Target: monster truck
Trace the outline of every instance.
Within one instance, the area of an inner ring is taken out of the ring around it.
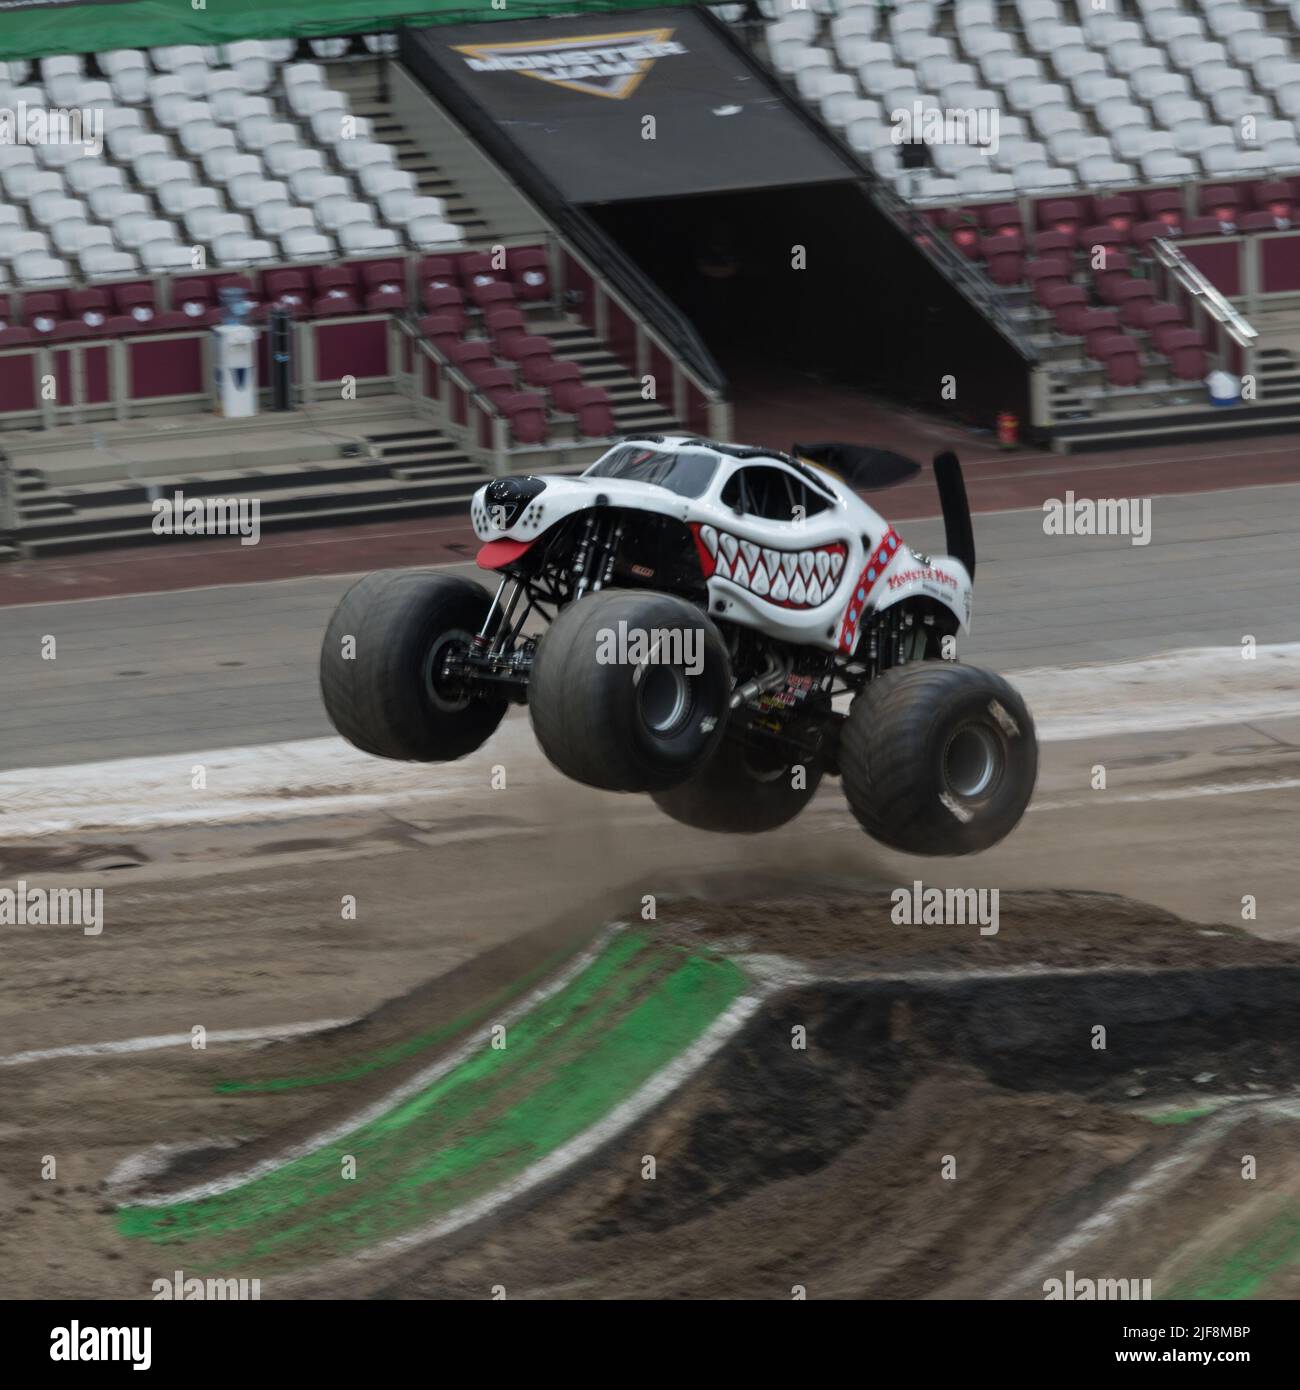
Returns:
[[[897,850],[946,856],[981,851],[1002,839],[1020,820],[1036,782],[1037,746],[1033,722],[1018,693],[1002,678],[953,660],[956,635],[969,627],[975,558],[970,515],[958,460],[949,452],[933,460],[950,554],[931,557],[912,550],[860,494],[919,473],[919,466],[894,454],[847,444],[795,445],[791,454],[691,437],[650,435],[618,442],[580,476],[511,476],[487,483],[470,502],[480,567],[500,577],[494,594],[472,581],[429,570],[382,571],[360,580],[342,598],[324,637],[320,672],[325,707],[336,729],[359,749],[386,758],[436,762],[468,755],[491,736],[511,703],[527,704],[537,742],[562,774],[598,789],[649,793],[666,814],[693,827],[718,832],[762,832],[789,822],[812,799],[823,776],[839,775],[851,810],[868,835]]]

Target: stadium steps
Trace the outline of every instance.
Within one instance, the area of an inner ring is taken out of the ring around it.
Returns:
[[[583,326],[566,323],[531,325],[534,331],[552,339],[557,360],[571,361],[581,369],[584,384],[603,387],[609,395],[618,433],[657,432],[681,427],[682,423],[655,400],[643,400],[641,383],[610,351],[606,345]]]
[[[329,84],[348,96],[352,113],[369,119],[373,124],[375,138],[394,147],[398,151],[397,168],[414,175],[420,195],[444,199],[447,220],[461,228],[465,241],[471,248],[489,244],[495,239],[480,211],[471,204],[457,184],[426,155],[392,109],[382,90],[380,66],[373,59],[331,65],[325,70]]]
[[[266,529],[464,513],[473,494],[490,477],[444,436],[425,429],[366,436],[369,456],[250,468],[207,469],[198,474],[151,480],[149,485],[136,481],[106,481],[50,489],[39,469],[23,469],[19,476],[20,539],[26,552],[33,555],[67,553],[153,541],[151,500],[181,492],[187,498],[259,498],[261,525]]]

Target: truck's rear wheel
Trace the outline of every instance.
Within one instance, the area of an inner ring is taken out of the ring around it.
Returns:
[[[814,796],[822,776],[822,765],[816,761],[793,762],[790,758],[735,738],[727,738],[700,772],[682,784],[653,795],[657,806],[673,819],[702,830],[725,833],[757,833],[774,829],[794,819]]]
[[[1018,823],[1032,795],[1037,769],[1037,743],[1032,720],[1019,694],[1001,677],[972,667],[926,661],[889,671],[867,685],[855,698],[841,736],[840,755],[844,791],[852,811],[869,835],[892,848],[920,855],[960,855],[985,850],[1005,837]]]
[[[579,599],[561,612],[540,640],[529,680],[528,703],[537,740],[550,761],[570,778],[594,787],[617,791],[659,791],[688,779],[707,761],[726,728],[731,682],[728,653],[715,627],[699,609],[677,596],[656,592],[608,590]]]
[[[488,616],[491,596],[478,584],[427,570],[397,570],[371,574],[352,586],[342,598],[327,628],[321,651],[320,678],[325,709],[337,732],[362,751],[390,759],[427,762],[450,761],[476,750],[493,733],[505,713],[506,701],[473,694],[447,678],[444,668],[447,656],[460,647],[467,647]]]

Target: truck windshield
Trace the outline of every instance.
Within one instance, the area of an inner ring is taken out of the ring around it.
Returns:
[[[717,457],[705,452],[686,450],[678,452],[658,451],[638,445],[621,445],[613,449],[585,471],[585,477],[626,478],[663,487],[681,496],[692,498],[702,495],[709,485],[718,467]]]

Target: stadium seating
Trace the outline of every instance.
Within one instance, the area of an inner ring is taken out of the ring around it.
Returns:
[[[413,175],[398,168],[394,147],[373,139],[366,119],[350,115],[347,95],[333,88],[318,63],[289,63],[293,41],[238,41],[218,50],[187,46],[44,58],[34,65],[8,63],[0,77],[0,106],[103,111],[103,143],[0,144],[0,185],[5,205],[0,221],[0,282],[21,286],[94,282],[211,266],[226,268],[388,253],[464,244],[440,199],[418,196]]]
[[[1300,54],[1294,50],[1300,3],[1261,9],[1242,0],[1137,0],[1128,14],[1084,0],[953,0],[910,0],[888,7],[861,0],[794,10],[788,0],[761,0],[770,62],[873,168],[906,198],[933,202],[1182,182],[1226,175],[1286,176],[1300,170]],[[951,143],[930,146],[931,169],[905,171],[890,114],[918,102],[926,109],[994,112],[999,116],[996,147]]]

